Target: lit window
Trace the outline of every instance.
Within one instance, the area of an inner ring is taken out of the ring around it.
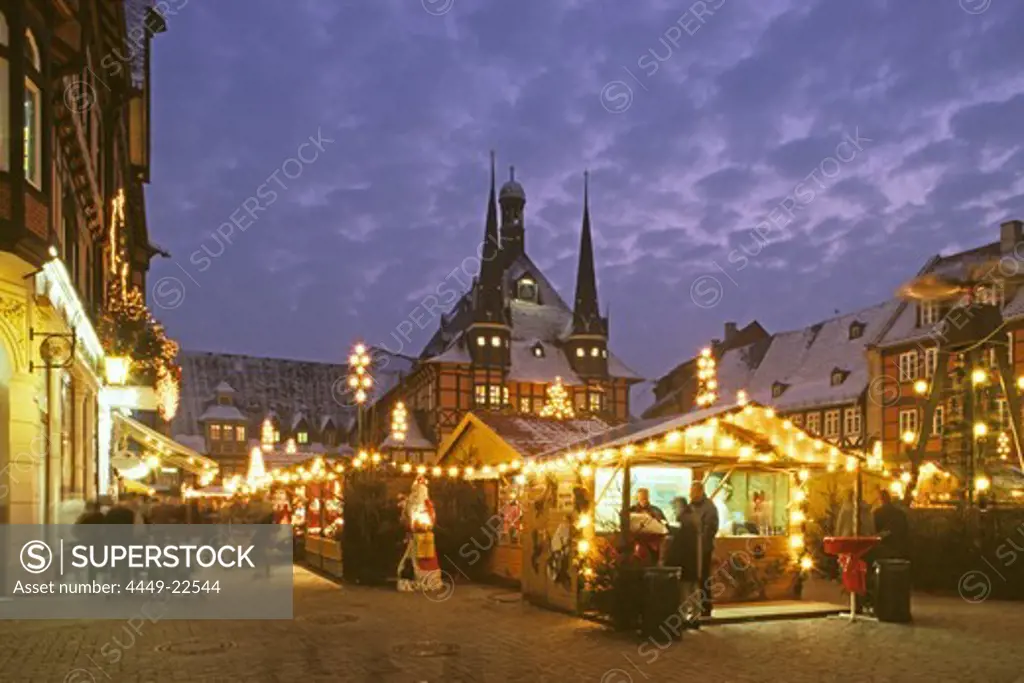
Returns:
[[[486,342],[485,337],[481,336],[477,336],[477,345],[481,347],[485,346]]]
[[[502,405],[509,405],[509,391],[508,387],[504,386],[502,388]]]
[[[502,387],[499,385],[490,385],[489,390],[489,402],[492,407],[497,407],[502,405]]]
[[[797,427],[802,428],[804,424],[804,416],[801,412],[801,414],[797,414],[793,415],[790,419],[793,425]]]
[[[931,435],[941,435],[943,431],[945,420],[945,408],[942,406],[936,406],[933,416]]]
[[[824,421],[824,436],[827,438],[834,438],[839,436],[839,418],[840,414],[839,410],[830,410],[825,412]]]
[[[580,358],[584,357],[585,353],[583,348],[577,348],[576,351],[576,356]]]
[[[524,413],[528,413],[532,412],[532,403],[530,397],[521,397],[519,400],[519,408],[520,412]]]
[[[273,431],[273,439],[274,443],[279,443],[281,440],[281,435],[279,429],[275,428]]]
[[[921,326],[938,324],[941,317],[941,310],[939,304],[936,302],[922,302],[919,306]]]
[[[533,355],[539,358],[544,357],[544,349],[542,344],[538,343],[533,346],[532,351]]]
[[[815,412],[806,414],[806,431],[811,434],[816,436],[820,434],[820,413]]]
[[[302,444],[307,444],[309,441],[309,437],[308,432],[301,431],[297,433],[297,443]]]
[[[26,180],[37,189],[41,189],[41,95],[39,86],[32,80],[30,76],[26,75],[24,86],[24,171]],[[37,73],[41,73],[41,63],[38,49],[34,36],[31,31],[26,31],[25,38],[25,56],[27,63],[31,64]]]
[[[240,425],[236,427],[236,440],[239,442],[244,442],[246,433],[245,426]]]
[[[603,412],[604,405],[604,395],[601,393],[589,393],[589,408],[590,412],[595,413]]]
[[[847,437],[854,436],[859,436],[861,432],[862,416],[860,408],[847,408],[844,412],[844,433]]]
[[[594,357],[598,357],[600,351],[598,347],[593,347],[591,351],[591,356]]]
[[[496,348],[501,346],[501,341],[500,337],[496,336],[493,336],[491,340],[492,347]]]
[[[906,434],[917,435],[919,426],[919,417],[917,408],[916,409],[902,410],[899,414],[899,431],[901,437]]]
[[[606,349],[602,349],[602,350],[601,354],[603,358],[607,358],[608,353]]]
[[[535,281],[528,277],[522,277],[517,284],[517,299],[525,301],[536,302],[537,296],[537,289]]]
[[[925,362],[924,373],[926,378],[930,378],[934,375],[937,364],[937,349],[933,347],[925,350]]]
[[[916,380],[918,376],[918,355],[916,350],[905,352],[900,354],[898,359],[899,377],[900,381],[909,381]]]
[[[476,384],[474,390],[474,396],[476,405],[481,406],[485,406],[487,403],[487,385],[481,384]]]
[[[219,424],[214,424],[210,426],[210,434],[211,440],[219,441],[221,437],[221,428]]]

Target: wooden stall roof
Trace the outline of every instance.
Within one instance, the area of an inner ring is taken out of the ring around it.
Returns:
[[[522,415],[506,415],[484,412],[477,414],[472,412],[465,415],[460,423],[439,449],[438,464],[444,464],[456,458],[455,453],[459,452],[471,431],[478,430],[489,436],[500,440],[509,449],[525,460],[555,448],[562,448],[608,431],[608,424],[597,419],[560,420]]]
[[[709,458],[718,461],[780,466],[823,467],[840,465],[843,459],[863,459],[861,455],[844,451],[801,429],[776,414],[773,409],[754,403],[733,403],[709,407],[679,416],[660,417],[636,422],[563,446],[550,449],[539,454],[537,459],[541,461],[557,460],[572,454],[588,453],[592,456],[600,454],[600,460],[617,460],[626,454],[634,462],[707,462]]]

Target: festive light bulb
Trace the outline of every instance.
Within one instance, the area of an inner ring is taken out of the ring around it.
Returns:
[[[977,368],[972,372],[971,377],[972,383],[975,385],[980,385],[986,383],[988,380],[988,374],[985,370],[980,368]]]
[[[915,442],[917,438],[915,432],[909,430],[904,432],[903,431],[902,438],[903,443],[910,445]]]
[[[802,534],[792,534],[789,542],[791,548],[797,550],[804,548],[804,538]]]
[[[813,559],[809,556],[803,556],[800,561],[800,565],[801,569],[805,571],[809,571],[814,568],[814,564]]]
[[[975,490],[979,492],[983,492],[989,490],[991,486],[991,481],[985,476],[980,476],[975,479]]]
[[[583,555],[587,554],[590,550],[591,546],[589,541],[585,539],[581,539],[577,545],[577,549],[579,553]]]
[[[974,423],[973,430],[974,436],[977,438],[981,438],[987,435],[988,431],[987,425],[983,422],[979,422]]]

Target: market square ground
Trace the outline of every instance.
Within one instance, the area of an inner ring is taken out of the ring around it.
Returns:
[[[581,620],[522,604],[512,592],[489,586],[458,586],[447,601],[434,602],[423,596],[373,588],[339,586],[296,567],[294,621],[209,621],[145,623],[134,640],[121,622],[0,622],[0,681],[73,683],[193,681],[226,682],[344,681],[365,682],[548,682],[639,683],[650,681],[752,682],[757,681],[876,683],[898,681],[1024,683],[1024,652],[1021,648],[1024,612],[1019,603],[968,603],[956,597],[915,596],[915,625],[905,626],[823,619],[707,627],[662,651]]]

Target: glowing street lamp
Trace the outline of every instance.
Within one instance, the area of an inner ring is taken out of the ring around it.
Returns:
[[[121,386],[126,383],[131,367],[132,361],[130,357],[124,356],[106,356],[104,360],[104,373],[108,385],[117,386]]]
[[[349,365],[348,386],[353,392],[353,396],[357,405],[358,435],[358,445],[362,446],[362,407],[369,397],[369,393],[373,386],[373,379],[370,371],[371,359],[366,346],[362,343],[357,343],[353,348],[349,358]]]

